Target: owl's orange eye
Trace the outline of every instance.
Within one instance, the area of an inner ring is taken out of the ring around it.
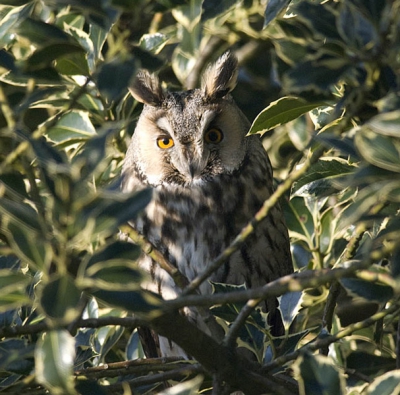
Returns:
[[[220,129],[214,128],[210,128],[206,133],[204,139],[206,143],[208,143],[217,144],[221,142],[223,138],[223,134]]]
[[[164,149],[168,149],[174,146],[174,142],[172,138],[171,137],[167,137],[163,136],[165,137],[159,137],[157,140],[157,144],[159,148]]]

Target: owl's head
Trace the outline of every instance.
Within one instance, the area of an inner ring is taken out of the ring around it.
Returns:
[[[143,182],[152,186],[169,185],[191,186],[208,181],[219,175],[233,172],[240,167],[246,152],[246,143],[245,136],[249,128],[249,122],[236,105],[229,93],[236,85],[237,73],[237,59],[230,53],[226,53],[213,64],[208,67],[203,76],[201,88],[182,92],[171,92],[163,90],[157,77],[146,72],[140,72],[130,90],[135,99],[145,104],[137,125],[127,155],[127,161],[136,168],[137,175]]]

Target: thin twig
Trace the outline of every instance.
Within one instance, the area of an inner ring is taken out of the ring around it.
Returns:
[[[228,347],[234,347],[240,331],[242,327],[255,308],[258,306],[262,299],[249,299],[246,304],[241,310],[235,320],[230,327],[222,343]]]
[[[178,268],[171,264],[166,258],[154,245],[138,232],[129,225],[121,225],[120,228],[121,232],[126,233],[135,244],[139,245],[143,252],[151,258],[163,269],[171,276],[177,286],[182,289],[189,284],[188,280],[178,269]]]
[[[75,327],[84,328],[98,328],[109,325],[123,326],[129,328],[134,328],[144,324],[143,320],[139,319],[136,317],[102,317],[98,318],[82,319],[76,322]],[[28,335],[35,334],[55,329],[66,328],[67,324],[59,327],[55,326],[50,326],[45,322],[40,322],[42,323],[28,325],[4,327],[0,329],[0,338],[7,337],[14,337],[22,335]]]
[[[280,184],[276,190],[264,204],[251,221],[247,224],[233,241],[208,267],[194,279],[184,291],[182,295],[186,296],[192,293],[228,260],[233,253],[237,251],[240,247],[266,217],[272,208],[277,204],[279,200],[291,187],[294,181],[300,178],[311,166],[317,162],[319,158],[325,153],[325,147],[321,146],[316,149],[309,159],[304,162],[301,168],[292,172],[284,182]]]
[[[261,287],[243,291],[237,291],[224,294],[202,295],[193,295],[181,296],[176,299],[165,301],[164,307],[168,309],[180,309],[186,306],[210,306],[218,304],[246,302],[251,299],[265,299],[272,296],[276,297],[288,292],[299,291],[309,288],[314,288],[331,282],[341,278],[349,277],[353,277],[357,271],[368,268],[374,262],[389,254],[394,250],[394,246],[389,246],[381,251],[374,251],[371,257],[361,262],[359,261],[354,262],[349,266],[345,268],[309,270],[285,276],[269,283]]]
[[[134,374],[144,374],[152,372],[165,372],[182,368],[200,367],[200,365],[192,363],[182,358],[173,357],[155,358],[132,360],[106,364],[77,371],[73,374],[76,376],[83,376],[91,379],[109,377],[113,377],[124,376]]]
[[[150,376],[140,377],[127,381],[130,388],[136,388],[141,386],[154,384],[161,383],[168,380],[181,380],[190,376],[201,373],[204,373],[204,369],[198,365],[193,365],[191,366],[187,366],[183,368],[179,368],[172,371],[149,375]],[[101,387],[105,390],[110,393],[117,393],[119,394],[122,387],[122,383],[119,383]]]

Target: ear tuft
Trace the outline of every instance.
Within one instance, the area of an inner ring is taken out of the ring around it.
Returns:
[[[202,89],[205,95],[210,99],[222,98],[223,97],[233,90],[236,85],[238,72],[238,61],[235,55],[228,51],[221,56],[216,62],[208,67],[203,75],[202,85]]]
[[[130,91],[133,97],[138,101],[151,106],[159,106],[164,99],[164,93],[162,89],[160,81],[156,75],[150,74],[146,71],[143,70],[138,72],[134,82],[129,88]]]

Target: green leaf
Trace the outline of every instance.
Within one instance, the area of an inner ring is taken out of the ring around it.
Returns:
[[[75,340],[67,330],[55,330],[44,334],[42,338],[37,343],[35,351],[35,373],[37,382],[45,386],[52,394],[76,394],[74,389],[73,368],[75,353]]]
[[[16,289],[23,289],[30,283],[31,279],[26,275],[22,273],[12,271],[8,269],[0,269],[0,287],[1,293],[6,293]]]
[[[139,44],[141,48],[152,53],[157,54],[162,50],[167,43],[169,39],[170,38],[166,35],[162,33],[156,32],[158,33],[147,34],[143,35],[140,40]]]
[[[293,184],[292,193],[293,196],[302,196],[306,195],[319,196],[323,193],[326,195],[335,191],[335,179],[336,181],[336,186],[339,179],[354,172],[357,168],[356,166],[348,164],[348,162],[339,158],[332,158],[328,159],[320,160],[315,164],[314,164],[310,170]],[[322,186],[320,180],[324,182]]]
[[[69,55],[61,56],[57,59],[55,66],[56,70],[60,73],[67,76],[72,76],[76,75],[83,76],[89,76],[90,72],[87,58],[85,54],[80,51],[75,52]]]
[[[313,355],[309,353],[305,353],[295,362],[295,370],[299,373],[297,374],[300,386],[300,393],[310,395],[329,395],[333,394],[338,395],[345,394],[345,379],[343,374],[333,363],[330,358],[319,355]]]
[[[101,250],[97,251],[94,255],[90,257],[87,266],[88,267],[98,262],[103,262],[115,259],[122,259],[133,262],[137,260],[141,253],[141,248],[135,244],[121,241],[115,241]]]
[[[0,212],[11,221],[19,226],[23,227],[24,229],[36,232],[40,232],[42,228],[39,221],[38,214],[31,206],[25,203],[12,201],[4,198],[0,198]]]
[[[285,9],[286,9],[290,2],[290,0],[268,0],[264,15],[264,27],[268,26],[269,23],[273,20]]]
[[[139,314],[144,314],[157,315],[163,307],[163,303],[165,303],[159,295],[146,290],[134,291],[113,291],[100,289],[102,290],[95,290],[90,292],[95,297],[101,300],[108,305],[113,306]]]
[[[59,144],[73,144],[77,142],[85,141],[96,135],[96,131],[90,120],[87,112],[79,111],[74,110],[62,116],[54,127],[47,131],[47,137],[53,142]]]
[[[375,25],[366,18],[364,16],[361,11],[350,3],[342,3],[340,6],[340,12],[337,21],[338,32],[339,32],[344,42],[351,48],[365,51],[365,53],[375,51],[378,44],[380,44],[379,35],[376,30]]]
[[[32,267],[37,270],[46,268],[52,256],[51,248],[47,242],[46,244],[40,235],[36,234],[29,229],[12,222],[10,222],[5,225],[3,222],[4,229],[7,239],[15,254],[24,262],[29,263]]]
[[[28,375],[34,367],[32,359],[33,354],[34,350],[34,346],[28,343],[26,339],[9,339],[7,340],[2,340],[0,343],[0,366],[3,371],[11,372],[24,375]]]
[[[38,20],[31,18],[26,18],[19,24],[16,30],[18,34],[26,38],[33,43],[39,46],[46,46],[52,43],[56,43],[60,44],[69,42],[74,44],[75,40],[71,36],[57,26]]]
[[[27,193],[23,175],[16,171],[12,171],[12,172],[0,174],[0,186],[5,188],[4,192],[3,197],[8,198],[11,200],[16,200],[20,201],[20,200],[28,198],[28,194]]]
[[[17,7],[5,7],[0,10],[0,46],[2,47],[13,39],[9,36],[14,26],[18,25],[18,23],[28,16],[32,10],[35,4],[31,3]]]
[[[368,123],[369,128],[371,128],[375,133],[387,136],[395,137],[400,138],[400,110],[395,111],[385,112],[377,115],[372,118]]]
[[[312,245],[313,236],[315,231],[315,228],[313,220],[312,215],[306,206],[303,198],[299,197],[295,197],[288,202],[283,199],[283,204],[285,208],[284,211],[286,223],[291,233],[302,240],[306,241],[308,245]]]
[[[202,4],[202,14],[201,18],[203,22],[216,17],[224,13],[228,12],[230,8],[237,4],[237,0],[221,0],[217,2],[213,0],[204,0]]]
[[[361,156],[365,158],[370,163],[378,167],[398,173],[400,173],[400,142],[399,138],[375,133],[375,130],[369,125],[364,125],[357,133],[355,137],[355,142],[357,149]]]
[[[84,53],[83,48],[76,43],[65,42],[61,43],[56,43],[50,44],[37,50],[27,59],[26,66],[30,69],[37,69],[45,67],[51,65],[53,61],[61,57],[66,56],[70,56],[76,53]]]
[[[385,373],[381,375],[372,382],[368,387],[366,393],[369,395],[392,395],[400,393],[400,370],[390,371]]]
[[[75,283],[71,277],[67,275],[60,277],[55,277],[45,284],[40,294],[40,306],[49,318],[69,321],[77,317],[80,312],[77,308],[81,297],[81,291],[76,287]]]
[[[302,292],[297,291],[295,292],[290,292],[283,295],[278,298],[279,304],[279,310],[281,311],[281,315],[285,330],[289,330],[289,328],[293,322],[297,315],[301,307],[302,299],[303,301],[303,296]]]
[[[113,101],[119,99],[122,95],[126,93],[131,80],[135,75],[138,68],[137,62],[133,59],[122,60],[118,59],[115,59],[102,65],[97,75],[97,85],[100,91],[109,101]]]
[[[108,33],[109,32],[105,29],[96,24],[91,24],[90,26],[89,35],[91,42],[92,40],[94,51],[94,58],[97,59],[101,59],[102,57],[101,53],[102,49],[107,37]]]
[[[125,356],[126,360],[131,360],[145,357],[145,354],[142,346],[137,328],[135,328],[128,340],[125,350]]]
[[[326,40],[327,38],[333,40],[340,41],[341,39],[336,27],[336,16],[332,8],[330,3],[321,4],[313,3],[309,1],[301,1],[293,8],[292,12],[297,13],[299,19],[303,21],[310,29],[321,36]]]
[[[77,220],[77,226],[83,229],[90,218],[95,220],[96,226],[93,232],[99,232],[106,231],[111,233],[115,231],[115,228],[135,218],[147,205],[151,201],[152,192],[150,189],[146,189],[137,193],[131,194],[123,194],[119,193],[105,192],[87,206],[83,208],[82,215]]]
[[[327,105],[322,102],[310,103],[298,97],[284,97],[273,102],[257,116],[252,125],[248,134],[260,133],[262,134],[278,126],[286,123],[295,119],[313,109],[320,106]]]
[[[138,265],[125,260],[114,259],[93,264],[86,270],[86,275],[82,280],[81,286],[92,288],[108,290],[123,289],[126,291],[141,289],[141,283],[144,277],[142,273],[138,268]]]
[[[335,84],[347,73],[354,73],[352,65],[344,56],[321,55],[318,59],[305,61],[297,64],[288,71],[283,77],[284,83],[287,89],[298,94],[304,94],[304,91],[311,91],[316,92],[326,97],[330,97],[329,93],[331,88]],[[325,105],[327,104],[322,102],[318,105]]]
[[[26,291],[26,287],[32,282],[30,277],[19,272],[12,271],[8,269],[2,269],[0,272],[0,312],[4,312],[13,308],[21,308],[19,307],[32,303]]]
[[[97,331],[97,338],[100,344],[99,357],[103,363],[107,354],[115,345],[121,337],[124,332],[125,328],[120,326],[108,326],[102,327]]]
[[[344,278],[340,280],[340,281],[343,286],[353,295],[361,297],[370,301],[376,301],[380,303],[385,303],[393,297],[394,293],[393,289],[389,286],[371,282],[356,278]]]

